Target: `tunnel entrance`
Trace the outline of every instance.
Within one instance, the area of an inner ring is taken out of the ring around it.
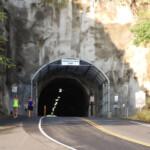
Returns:
[[[74,79],[58,78],[49,83],[48,84],[42,91],[39,97],[38,106],[38,115],[43,116],[44,109],[44,105],[46,105],[46,113],[51,115],[62,116],[88,116],[88,105],[89,107],[88,101],[88,97],[86,92],[84,88],[75,80]]]
[[[36,109],[34,109],[34,114],[41,116],[45,115],[44,114],[44,107],[46,106],[46,115],[67,116],[105,116],[110,110],[110,83],[108,78],[103,72],[103,71],[92,64],[86,61],[78,59],[70,58],[60,59],[46,64],[37,71],[33,76],[31,80],[31,95],[32,99],[35,99],[36,103]]]

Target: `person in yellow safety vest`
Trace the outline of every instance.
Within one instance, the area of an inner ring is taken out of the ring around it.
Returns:
[[[18,116],[18,111],[19,103],[17,95],[16,95],[14,99],[13,100],[13,112],[14,118],[17,118]]]

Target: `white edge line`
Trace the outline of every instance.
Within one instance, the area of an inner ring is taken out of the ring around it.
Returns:
[[[136,124],[139,124],[145,126],[150,127],[150,125],[145,124],[134,121],[129,121]]]
[[[72,150],[78,150],[76,149],[75,149],[60,142],[56,140],[49,136],[42,130],[41,125],[42,119],[45,117],[41,117],[43,118],[40,118],[38,126],[41,133],[46,137],[56,143],[68,148]]]

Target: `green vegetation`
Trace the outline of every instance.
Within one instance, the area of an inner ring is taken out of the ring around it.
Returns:
[[[146,102],[146,106],[140,111],[137,112],[136,115],[133,116],[125,117],[126,119],[137,120],[143,121],[150,122],[150,97],[149,97]]]
[[[142,110],[141,112],[137,112],[136,116],[137,120],[145,121],[150,122],[150,110]]]
[[[5,49],[4,46],[7,41],[7,40],[4,36],[0,35],[0,64],[7,66],[9,68],[15,66],[15,65],[10,58],[5,57],[4,54]],[[7,18],[6,13],[1,10],[0,11],[0,21],[3,22],[5,22],[3,21]]]
[[[67,6],[68,0],[45,0],[45,2],[57,5],[59,9],[60,8],[63,8]]]
[[[4,21],[7,17],[5,12],[1,11],[0,12],[0,19],[3,23]]]
[[[134,43],[136,46],[140,46],[138,45],[143,44],[144,46],[148,46],[147,45],[150,41],[150,7],[149,9],[148,5],[141,7],[138,11],[138,24],[136,24],[136,25],[132,27],[130,31],[134,33],[136,37],[134,41]]]
[[[134,44],[137,46],[139,46],[140,43],[143,43],[145,45],[150,42],[150,20],[143,20],[145,21],[141,21],[138,25],[136,25],[131,29],[131,33],[132,32],[136,34],[136,39],[135,37]]]

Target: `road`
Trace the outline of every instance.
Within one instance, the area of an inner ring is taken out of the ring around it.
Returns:
[[[33,149],[40,150],[70,150],[68,149],[77,150],[128,150],[126,149],[133,150],[150,150],[150,124],[132,122],[128,120],[113,118],[110,119],[106,118],[84,118],[62,117],[45,117],[47,118],[33,117],[29,118],[25,117],[20,117],[16,119],[11,118],[0,121],[0,149],[7,150],[35,150]]]

